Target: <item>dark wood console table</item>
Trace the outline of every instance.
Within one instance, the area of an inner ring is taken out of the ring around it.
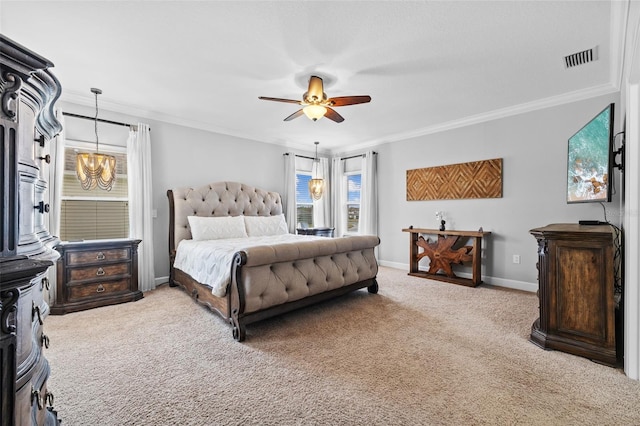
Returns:
[[[479,231],[461,231],[414,228],[406,228],[401,231],[410,233],[410,270],[409,275],[443,281],[473,287],[482,283],[481,276],[481,243],[483,237],[491,234],[491,232]],[[457,277],[453,271],[451,265],[472,262],[472,279]],[[427,256],[430,260],[430,267],[428,271],[419,271],[419,260]],[[437,235],[437,241],[433,242],[424,239],[422,234]],[[465,245],[470,239],[473,241],[471,246]],[[418,252],[420,247],[424,248],[422,252]],[[438,272],[442,270],[444,274]]]

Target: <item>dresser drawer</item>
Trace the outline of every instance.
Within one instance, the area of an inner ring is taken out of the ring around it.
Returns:
[[[67,253],[66,266],[83,265],[90,263],[115,261],[130,259],[130,250],[127,248],[122,248],[120,249],[90,250],[84,251],[70,251]]]
[[[116,293],[127,292],[130,287],[130,278],[125,278],[120,280],[108,281],[93,283],[77,284],[68,286],[68,297],[70,302],[77,301],[89,298],[102,297]]]
[[[95,279],[118,276],[119,275],[130,275],[130,263],[123,263],[99,266],[67,268],[69,282],[84,280]]]

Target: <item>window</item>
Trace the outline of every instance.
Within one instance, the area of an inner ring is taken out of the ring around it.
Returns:
[[[361,182],[361,173],[346,173],[347,189],[346,211],[347,217],[347,233],[357,233],[359,230],[360,206]]]
[[[312,176],[310,172],[296,172],[296,211],[298,227],[307,228],[313,228],[313,201],[309,193],[308,184]]]
[[[67,140],[65,150],[65,160],[61,202],[61,211],[60,238],[65,241],[123,238],[128,238],[129,232],[128,191],[126,147],[120,147],[100,145],[100,151],[114,155],[116,160],[117,179],[111,190],[107,191],[98,188],[87,191],[82,189],[75,170],[76,164],[76,152],[94,151],[94,145],[77,141]]]

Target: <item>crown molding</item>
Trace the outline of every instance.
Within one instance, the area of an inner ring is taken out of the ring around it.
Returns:
[[[386,136],[351,146],[346,151],[330,150],[330,154],[347,154],[388,143],[392,143],[469,126],[534,111],[566,104],[618,92],[620,90],[609,82],[598,86],[546,98],[526,103],[499,109],[419,129]],[[297,149],[304,151],[310,150],[307,145],[284,140],[275,141],[259,140],[252,135],[238,132],[234,132],[194,120],[189,120],[157,112],[144,110],[107,100],[101,100],[101,109],[136,117],[149,119],[230,136]],[[70,91],[62,94],[61,101],[87,106],[93,106],[91,97]]]
[[[397,142],[401,141],[469,126],[525,113],[571,103],[596,97],[618,92],[620,90],[608,83],[581,90],[567,93],[505,108],[495,110],[431,126],[416,130],[383,137],[350,147],[344,154],[389,143]]]
[[[625,63],[626,40],[629,17],[629,12],[630,4],[629,0],[623,1],[611,1],[610,31],[610,80],[611,84],[619,90],[622,86]]]
[[[640,2],[635,2],[630,5],[627,29],[625,51],[625,59],[623,75],[624,75],[623,80],[628,83],[636,83],[640,81]]]
[[[120,114],[157,121],[169,123],[191,128],[209,131],[211,132],[246,138],[246,136],[232,133],[227,129],[220,128],[207,123],[202,122],[195,120],[186,119],[163,113],[156,111],[152,111],[112,101],[107,98],[100,97],[100,110],[105,110]],[[71,91],[63,92],[61,99],[62,101],[85,106],[94,106],[92,98],[80,93]]]
[[[245,133],[235,132],[206,123],[195,120],[186,119],[155,111],[151,111],[112,101],[108,99],[100,98],[100,110],[135,117],[139,119],[145,119],[167,123],[204,131],[265,143],[282,146],[288,149],[296,149],[304,152],[313,150],[306,144],[298,143],[285,140],[274,141],[262,140],[257,139],[252,135]],[[64,91],[59,100],[72,104],[90,107],[94,107],[94,99],[86,94],[72,91]]]

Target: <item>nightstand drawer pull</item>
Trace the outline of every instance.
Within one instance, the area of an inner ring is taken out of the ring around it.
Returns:
[[[96,260],[104,260],[106,257],[103,252],[99,252],[96,257]]]
[[[35,302],[32,302],[32,322],[36,314],[40,325],[43,325],[43,320],[41,315],[40,308],[37,306],[35,306]]]
[[[98,268],[96,272],[96,276],[101,276],[105,275],[105,272],[103,268],[101,267],[99,268]]]
[[[42,288],[47,288],[45,289],[50,290],[50,282],[48,278],[46,277],[45,277],[41,279]]]
[[[105,289],[103,285],[101,284],[99,284],[96,290],[97,293],[101,293],[105,291]]]
[[[50,340],[47,335],[43,334],[42,333],[41,340],[42,346],[43,346],[48,349],[49,348]]]

